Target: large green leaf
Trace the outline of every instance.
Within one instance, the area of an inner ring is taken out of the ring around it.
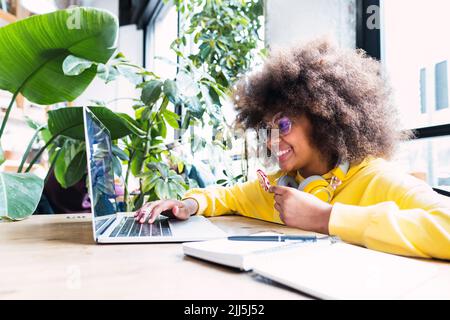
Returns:
[[[64,60],[63,67],[62,65],[64,74],[71,76],[77,76],[84,72],[86,70],[92,67],[93,63],[92,61],[70,55]]]
[[[136,150],[136,151],[131,161],[131,171],[134,176],[135,176],[142,172],[142,168],[144,161],[144,152],[140,150]]]
[[[72,186],[79,182],[83,177],[86,173],[87,165],[86,153],[84,150],[80,152],[76,154],[76,155],[69,164],[66,171],[65,176],[65,181],[68,186]]]
[[[44,181],[31,173],[10,173],[0,172],[0,218],[5,218],[13,220],[21,220],[32,214],[35,210],[40,200],[44,184]]]
[[[162,86],[163,84],[161,81],[157,80],[152,80],[148,82],[147,82],[143,89],[142,88],[141,100],[148,106],[152,106],[159,98],[162,90]]]
[[[180,118],[179,115],[167,109],[162,112],[164,118],[171,127],[175,129],[179,129],[179,125],[178,122]]]
[[[56,179],[63,188],[67,188],[72,186],[79,182],[83,177],[86,173],[86,166],[87,168],[85,145],[84,143],[78,143],[78,146],[76,146],[72,143],[65,143],[56,161],[54,170]]]
[[[28,99],[36,103],[47,105],[65,101],[72,101],[82,93],[95,77],[97,66],[93,65],[78,76],[68,76],[63,73],[62,65],[66,58],[70,55],[98,63],[106,63],[115,51],[118,24],[116,17],[107,11],[91,8],[74,8],[41,15],[37,15],[0,28],[0,88],[15,93],[18,89]]]
[[[54,171],[55,177],[58,182],[62,187],[67,188],[67,185],[65,181],[65,174],[67,167],[67,165],[65,159],[65,152],[66,152],[65,148],[63,148],[60,153],[55,163]]]
[[[168,184],[163,180],[162,181],[161,179],[157,181],[155,187],[155,192],[158,198],[161,199],[169,199],[170,197],[170,192]]]
[[[48,125],[50,132],[54,135],[63,132],[63,135],[76,139],[84,140],[84,132],[83,111],[83,107],[69,107],[67,108],[62,108],[48,112]],[[134,133],[138,135],[145,135],[145,132],[136,127],[132,124],[106,107],[90,107],[90,109],[95,115],[108,129],[110,131],[111,137],[114,140],[121,138],[131,133]]]
[[[177,105],[179,102],[179,96],[177,85],[175,81],[168,79],[164,81],[163,89],[164,93],[169,100],[171,102],[175,105]]]

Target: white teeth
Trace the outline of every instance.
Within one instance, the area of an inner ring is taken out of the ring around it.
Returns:
[[[290,151],[291,151],[291,149],[287,149],[285,150],[280,151],[277,153],[277,157],[281,157],[282,156]]]

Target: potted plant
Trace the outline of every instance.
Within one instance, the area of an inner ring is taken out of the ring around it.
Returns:
[[[117,18],[107,11],[91,8],[74,8],[66,10],[61,10],[49,14],[33,16],[0,28],[0,89],[6,90],[14,94],[4,115],[0,129],[0,142],[16,97],[20,93],[29,100],[35,103],[43,105],[49,105],[61,102],[72,101],[82,93],[96,76],[98,64],[105,64],[115,52],[118,25]],[[15,220],[23,219],[33,213],[41,197],[43,185],[43,180],[31,173],[12,173],[0,172],[0,217]],[[76,124],[72,124],[58,133],[60,135],[74,129]],[[72,70],[72,75],[64,74],[63,67]],[[1,158],[3,162],[3,153],[0,149]]]

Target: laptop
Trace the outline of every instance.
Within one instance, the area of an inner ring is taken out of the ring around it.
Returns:
[[[161,216],[152,224],[135,222],[133,212],[118,212],[115,189],[111,137],[109,131],[88,107],[83,107],[83,113],[87,158],[89,195],[91,200],[92,221],[94,240],[98,243],[144,243],[197,241],[214,239],[226,237],[226,233],[220,229],[203,216],[192,216],[189,220],[182,221]]]

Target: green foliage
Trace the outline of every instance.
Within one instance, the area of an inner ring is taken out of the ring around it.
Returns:
[[[180,198],[188,187],[197,187],[196,182],[180,174],[186,166],[163,142],[167,135],[168,126],[179,130],[180,137],[191,126],[211,126],[216,135],[212,141],[196,135],[189,138],[192,154],[207,147],[215,154],[214,147],[223,150],[231,149],[234,138],[230,126],[226,123],[222,110],[231,86],[241,74],[249,70],[255,57],[259,54],[258,47],[261,41],[258,32],[261,26],[260,18],[263,13],[263,2],[246,0],[179,0],[174,2],[184,22],[178,38],[173,41],[171,48],[177,54],[179,71],[175,79],[164,79],[153,73],[131,64],[121,54],[101,70],[106,74],[121,73],[142,90],[140,101],[135,104],[133,117],[127,116],[127,120],[146,133],[144,137],[133,135],[124,138],[125,150],[130,159],[125,180],[126,186],[130,173],[139,179],[140,190],[131,202],[127,199],[128,210],[134,210],[141,206],[145,196],[150,200],[172,198]],[[190,36],[198,47],[198,51],[185,56],[185,48]],[[136,81],[136,77],[119,71],[122,65],[134,67],[134,74],[145,77]],[[226,179],[219,183],[226,185],[231,185],[241,180],[243,175],[231,177],[225,172]],[[183,111],[183,118],[170,110],[169,106],[178,107]],[[128,197],[127,186],[124,197]]]
[[[36,103],[46,105],[67,101],[72,101],[82,93],[95,77],[97,67],[93,63],[106,63],[115,51],[114,45],[116,40],[118,25],[117,18],[106,11],[90,8],[74,8],[67,10],[62,10],[43,15],[37,15],[0,28],[0,88],[14,93],[20,92],[29,100]],[[90,67],[86,65],[82,68],[75,68],[76,72],[70,75],[62,72],[62,63],[72,65],[71,61],[77,57],[91,63]],[[70,28],[66,22],[75,16],[79,18],[80,24],[79,28]]]
[[[42,193],[44,183],[42,179],[38,178],[36,175],[29,173],[10,173],[0,172],[0,218],[4,219],[4,218],[12,220],[22,220],[34,212],[39,202],[41,193]]]
[[[161,81],[155,78],[143,82],[138,85],[142,90],[140,103],[134,105],[134,117],[127,117],[134,125],[145,132],[144,136],[131,135],[121,140],[125,145],[125,152],[129,157],[129,164],[125,178],[126,192],[125,197],[130,205],[127,210],[134,210],[142,205],[144,196],[150,199],[180,198],[187,188],[186,180],[166,164],[164,157],[170,155],[164,142],[167,134],[167,125],[178,128],[179,115],[167,109],[169,104],[176,104],[181,102],[176,82],[169,80]],[[131,202],[128,198],[128,179],[130,173],[140,180],[140,191]]]
[[[48,112],[48,127],[52,135],[60,134],[75,139],[84,140],[83,109],[82,107],[70,107],[68,108],[62,108],[51,111]],[[95,115],[106,127],[110,131],[111,137],[114,140],[125,136],[132,133],[139,136],[144,136],[145,132],[141,130],[131,122],[120,114],[115,113],[107,108],[99,106],[95,107],[90,107],[90,109]]]
[[[61,151],[56,159],[54,173],[55,171],[55,177],[62,187],[67,188],[75,184],[82,179],[86,172],[86,151],[84,142],[79,141],[70,139],[66,139],[61,147]]]
[[[224,179],[220,179],[216,181],[216,184],[223,186],[231,186],[235,184],[240,181],[243,177],[242,173],[238,175],[233,177],[228,174],[226,170],[223,170],[223,175],[224,173],[225,177]]]
[[[125,197],[129,210],[135,210],[143,204],[144,198],[149,200],[181,197],[188,188],[196,186],[194,181],[180,174],[188,167],[164,143],[169,127],[179,131],[181,137],[185,130],[193,126],[211,126],[215,132],[212,141],[196,135],[189,138],[192,153],[208,148],[215,154],[214,148],[225,150],[231,149],[234,138],[230,127],[225,121],[222,110],[231,86],[238,77],[249,69],[258,52],[260,21],[263,8],[262,1],[239,0],[180,0],[175,2],[184,22],[179,37],[170,45],[179,58],[179,71],[176,79],[163,79],[152,72],[131,63],[120,53],[107,63],[112,51],[104,50],[106,43],[115,37],[115,31],[107,35],[103,32],[113,27],[107,17],[103,20],[107,25],[102,27],[101,31],[89,38],[86,43],[100,46],[92,54],[105,54],[103,59],[86,54],[76,46],[68,48],[57,61],[64,72],[62,84],[80,78],[86,78],[81,83],[87,86],[93,77],[93,72],[106,82],[114,81],[118,76],[123,76],[141,90],[141,94],[133,106],[133,114],[115,113],[104,107],[98,107],[91,109],[110,130],[113,140],[118,144],[113,147],[113,164],[116,175],[123,176],[122,165],[126,163],[125,182]],[[49,112],[48,126],[35,125],[36,134],[32,141],[41,139],[49,151],[56,178],[63,187],[68,187],[78,182],[86,174],[86,161],[82,115],[81,108],[64,108]],[[139,192],[130,196],[128,181],[131,174],[139,179]],[[243,175],[232,177],[225,171],[225,178],[218,184],[231,185],[241,180]],[[184,49],[190,38],[198,46],[198,50],[185,56]],[[60,95],[61,99],[68,100],[68,93],[78,95],[85,87],[75,90],[66,89]],[[47,86],[60,84],[47,76],[42,79]],[[174,112],[172,108],[180,108],[183,112],[183,118]],[[87,9],[82,9],[81,14],[87,14]],[[94,24],[94,29],[100,25]]]
[[[188,57],[197,68],[206,66],[208,74],[220,85],[227,88],[236,81],[239,76],[248,71],[257,54],[264,55],[264,51],[257,52],[261,38],[258,33],[261,28],[261,18],[263,14],[263,1],[241,0],[192,0],[184,1],[180,0],[175,2],[183,18],[187,22],[181,35],[172,45],[181,56],[181,47],[186,46],[187,40],[190,36],[199,49],[198,53],[192,54]]]
[[[95,77],[98,64],[105,64],[114,53],[118,25],[117,18],[106,11],[90,8],[73,8],[42,15],[36,15],[0,28],[0,88],[14,93],[0,126],[0,139],[3,133],[16,97],[20,93],[32,102],[45,105],[74,100],[83,92]],[[20,173],[31,148],[32,143],[49,132],[45,126],[39,126],[24,155],[17,174],[1,173],[0,202],[0,216],[18,220],[33,213],[41,197],[44,181],[31,173]],[[63,182],[69,184],[78,179],[85,163],[82,153],[77,153],[70,162],[65,161],[66,171]],[[30,163],[27,172],[39,158],[45,148],[51,146],[58,136],[48,137],[46,144]],[[3,153],[1,149],[0,161],[3,161]],[[58,159],[55,153],[51,161]],[[75,25],[69,22],[76,19]]]
[[[250,68],[256,54],[259,40],[260,18],[262,14],[262,1],[247,1],[190,0],[175,2],[185,24],[178,38],[174,40],[171,47],[179,58],[179,73],[175,79],[163,79],[152,72],[131,63],[119,52],[111,61],[96,61],[76,53],[67,55],[62,66],[66,76],[76,77],[85,74],[93,68],[97,68],[97,75],[106,82],[114,81],[118,76],[123,76],[141,90],[141,94],[133,106],[133,113],[115,113],[104,107],[93,108],[93,112],[109,129],[115,141],[113,163],[115,174],[125,177],[125,199],[129,210],[136,210],[145,200],[180,198],[189,187],[197,187],[196,182],[181,174],[188,168],[164,143],[169,126],[179,131],[181,137],[185,130],[193,126],[212,126],[215,133],[212,141],[196,135],[188,139],[193,153],[205,148],[225,150],[232,148],[233,135],[223,116],[222,109],[233,82]],[[62,108],[49,113],[48,127],[36,127],[50,152],[50,157],[54,164],[55,175],[62,187],[70,187],[85,175],[85,154],[79,150],[84,149],[81,108]],[[139,191],[130,195],[128,185],[130,174],[139,179]],[[185,56],[183,52],[190,36],[198,46],[198,51]],[[231,177],[225,172],[226,179],[217,183],[230,186],[240,180],[243,176]],[[184,111],[182,118],[175,112],[173,108],[179,108]],[[125,175],[122,171],[123,163],[127,165]]]

